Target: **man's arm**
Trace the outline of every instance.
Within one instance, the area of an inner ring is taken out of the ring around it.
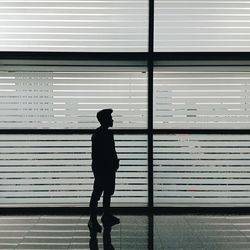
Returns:
[[[112,156],[114,168],[115,171],[117,171],[119,167],[119,159],[118,159],[116,150],[115,145],[114,136],[112,132],[111,134],[111,142],[112,146],[111,144],[112,152]]]

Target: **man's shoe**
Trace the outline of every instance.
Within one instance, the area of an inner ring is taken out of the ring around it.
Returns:
[[[97,220],[95,220],[89,219],[88,226],[88,227],[91,233],[92,232],[100,232],[101,234],[102,228],[100,224],[99,224]]]
[[[114,246],[111,244],[108,245],[108,244],[105,245],[104,243],[104,250],[115,250]]]
[[[104,214],[101,219],[103,225],[113,225],[118,224],[120,223],[120,219],[112,215],[106,215]]]

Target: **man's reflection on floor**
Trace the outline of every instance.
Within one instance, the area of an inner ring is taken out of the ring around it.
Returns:
[[[112,245],[111,234],[112,226],[110,223],[107,223],[103,224],[104,229],[103,232],[103,249],[106,250],[114,250],[114,246]],[[90,250],[99,250],[98,243],[97,235],[97,231],[90,230],[90,235],[89,246]]]

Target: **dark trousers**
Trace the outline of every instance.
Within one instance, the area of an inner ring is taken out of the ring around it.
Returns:
[[[91,197],[89,206],[90,208],[90,212],[92,219],[96,218],[97,214],[98,201],[99,201],[102,194],[103,192],[103,208],[104,214],[110,214],[110,209],[111,197],[114,193],[115,187],[115,173],[111,173],[111,174],[98,175],[94,174],[95,178],[94,182],[93,191]]]

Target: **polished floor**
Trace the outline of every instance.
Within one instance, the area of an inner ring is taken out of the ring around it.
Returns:
[[[105,243],[105,249],[111,250],[110,240],[115,250],[122,249],[126,250],[139,249],[154,249],[158,250],[169,249],[216,249],[250,249],[250,216],[225,216],[183,215],[185,216],[162,215],[150,217],[144,216],[127,216],[120,216],[121,223],[112,227],[111,230],[104,230],[104,233],[98,233],[96,239],[93,234],[91,239],[87,224],[88,216],[0,216],[0,249],[52,249],[71,249],[81,250],[88,249],[104,249],[103,243]]]

